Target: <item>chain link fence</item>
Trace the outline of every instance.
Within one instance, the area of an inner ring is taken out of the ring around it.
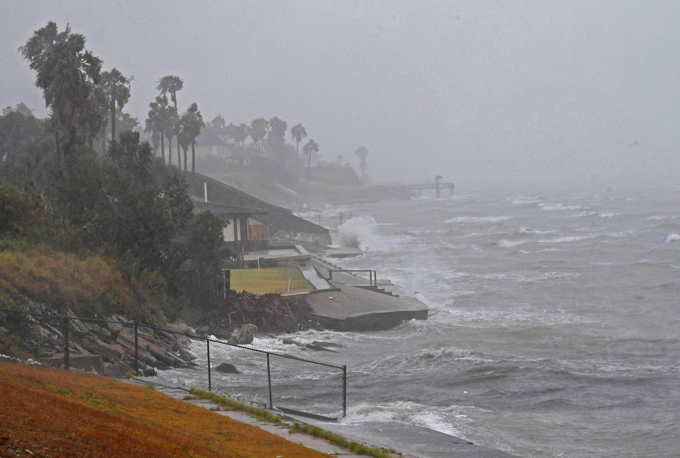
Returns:
[[[346,366],[337,366],[266,351],[247,346],[234,345],[173,330],[124,321],[92,319],[27,312],[0,308],[0,354],[4,350],[27,357],[36,356],[41,363],[65,369],[76,369],[108,375],[123,376],[128,371],[136,375],[154,376],[174,384],[216,392],[241,401],[294,414],[333,421],[346,415]]]

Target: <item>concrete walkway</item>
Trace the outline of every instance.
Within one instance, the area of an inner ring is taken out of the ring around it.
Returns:
[[[199,399],[183,399],[191,394],[186,388],[164,382],[159,384],[158,379],[142,377],[123,381],[138,386],[147,387],[152,386],[156,391],[185,402],[214,411],[216,414],[226,416],[236,421],[256,427],[287,440],[332,456],[347,458],[367,458],[363,455],[357,455],[326,440],[302,433],[291,433],[289,427],[295,420],[289,417],[281,416],[283,425],[278,425],[262,420],[255,416],[245,412],[224,410],[217,404],[209,400]],[[410,455],[402,455],[406,457],[414,457]]]
[[[314,286],[316,290],[324,290],[334,288],[325,279],[319,276],[317,272],[311,264],[307,263],[298,266],[304,277]]]
[[[282,418],[282,426],[265,421],[245,412],[222,410],[220,406],[211,401],[202,399],[183,399],[191,394],[187,388],[149,377],[138,377],[122,381],[138,386],[147,387],[152,386],[156,391],[182,401],[211,410],[218,414],[246,424],[254,426],[287,440],[332,456],[347,458],[365,458],[365,455],[357,455],[326,440],[301,433],[291,434],[289,427],[294,422],[313,425],[356,442],[367,443],[374,447],[397,450],[400,457],[409,458],[518,458],[514,455],[481,446],[477,446],[466,440],[425,428],[393,422],[377,422],[353,424],[332,423],[274,412]]]
[[[308,295],[307,301],[314,311],[314,316],[322,325],[331,329],[342,331],[374,331],[390,329],[405,321],[413,319],[426,320],[428,316],[428,307],[417,299],[404,295],[404,292],[387,282],[379,283],[379,287],[387,292],[399,293],[399,296],[388,294],[374,290],[366,289],[370,284],[368,279],[342,272],[334,272],[333,279],[327,282],[340,291],[323,291]],[[322,259],[316,258],[307,263],[312,265],[322,278],[329,279],[330,270],[336,267]]]

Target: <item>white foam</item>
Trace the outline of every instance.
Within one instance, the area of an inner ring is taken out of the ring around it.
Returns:
[[[444,222],[449,223],[474,223],[497,222],[505,221],[513,218],[509,216],[491,216],[481,217],[463,216],[461,217],[456,217],[449,219]]]
[[[510,241],[506,240],[503,240],[499,241],[498,245],[502,247],[512,247],[520,245],[526,243],[526,240]]]
[[[519,250],[520,253],[527,254],[533,254],[537,253],[548,252],[563,251],[562,249],[556,248],[546,248],[548,249],[543,249],[535,251],[533,251]]]
[[[524,205],[535,204],[541,202],[542,199],[539,197],[529,197],[519,196],[512,201],[511,204],[516,205]]]
[[[571,236],[559,237],[551,239],[539,240],[538,243],[562,243],[573,242],[590,239],[597,237],[599,235],[587,235],[585,236]]]
[[[567,205],[559,203],[555,204],[547,203],[543,203],[538,205],[545,211],[559,211],[574,210],[578,210],[583,207],[579,205]]]
[[[675,242],[680,241],[680,235],[675,233],[672,233],[668,235],[666,239],[666,243]]]
[[[664,216],[652,216],[646,219],[649,221],[656,220],[662,220],[667,218]]]
[[[621,213],[609,212],[611,213],[601,213],[600,212],[599,217],[604,218],[613,218],[613,217],[621,215]]]
[[[339,244],[344,247],[355,248],[359,248],[365,251],[369,249],[385,249],[385,244],[381,238],[377,235],[375,231],[377,224],[373,217],[365,216],[361,216],[352,218],[340,225],[338,229]]]

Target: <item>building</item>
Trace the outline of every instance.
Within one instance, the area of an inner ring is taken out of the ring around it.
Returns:
[[[318,245],[328,245],[332,243],[330,233],[327,228],[317,225],[297,216],[289,209],[273,205],[212,178],[196,173],[185,173],[189,194],[207,203],[216,203],[265,212],[257,215],[257,221],[265,223],[268,227],[269,244],[277,246],[287,246],[299,244]]]
[[[245,253],[256,250],[268,248],[268,230],[266,233],[267,240],[262,241],[262,230],[256,226],[264,224],[254,219],[254,217],[267,214],[267,211],[239,206],[202,201],[193,195],[194,203],[194,213],[201,213],[205,211],[210,211],[225,218],[228,224],[224,231],[224,239],[228,247],[240,262],[242,260]],[[251,225],[255,227],[251,230]]]

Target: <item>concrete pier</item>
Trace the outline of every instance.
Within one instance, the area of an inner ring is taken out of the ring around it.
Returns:
[[[417,299],[404,295],[402,291],[393,285],[383,282],[372,288],[368,279],[342,272],[334,272],[330,281],[330,271],[336,267],[320,258],[310,260],[318,275],[328,282],[334,290],[322,290],[309,294],[307,300],[314,312],[314,317],[324,326],[330,329],[342,331],[374,331],[390,329],[405,321],[413,319],[426,320],[428,316],[428,307]]]

